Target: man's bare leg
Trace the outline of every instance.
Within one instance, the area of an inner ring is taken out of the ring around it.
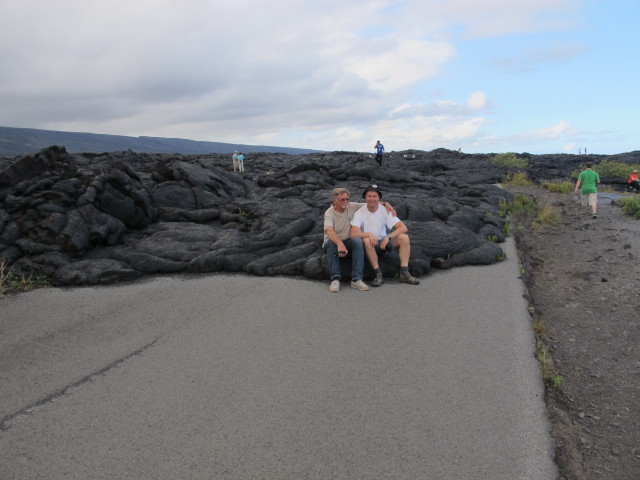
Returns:
[[[377,254],[375,250],[375,247],[371,246],[367,240],[364,241],[365,248],[365,252],[367,259],[374,271],[379,269],[379,266]]]
[[[408,267],[409,263],[410,253],[410,244],[409,237],[405,234],[401,234],[398,238],[394,240],[394,245],[398,248],[399,252],[400,266],[403,267]]]

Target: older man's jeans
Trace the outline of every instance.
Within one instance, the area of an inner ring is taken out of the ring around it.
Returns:
[[[362,240],[359,238],[352,238],[342,241],[349,252],[347,258],[351,257],[352,267],[351,277],[352,281],[363,280],[364,258],[364,252]],[[327,258],[330,274],[330,280],[341,279],[340,258],[337,254],[337,245],[329,239],[324,246],[324,250],[327,254]]]

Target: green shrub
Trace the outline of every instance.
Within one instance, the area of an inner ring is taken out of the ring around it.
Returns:
[[[17,274],[7,267],[4,262],[0,262],[0,297],[7,293],[23,292],[38,288],[50,286],[45,276],[41,275],[31,275],[27,276],[22,274]]]
[[[627,179],[633,169],[640,170],[640,165],[622,163],[620,162],[609,161],[605,159],[591,168],[601,176],[616,177]],[[577,178],[579,174],[584,168],[572,172],[572,177]]]
[[[574,188],[574,183],[566,181],[564,182],[542,182],[543,189],[544,188],[551,192],[558,193],[568,193],[573,192]]]
[[[640,169],[638,165],[633,165],[617,162],[612,162],[607,160],[603,160],[596,166],[593,169],[597,171],[600,176],[609,176],[618,177],[622,178],[627,179],[632,170],[636,169]]]
[[[511,203],[511,213],[516,213],[525,212],[534,213],[537,209],[537,203],[536,199],[530,196],[525,194],[518,193],[515,194]]]
[[[631,216],[637,219],[640,219],[640,199],[633,197],[626,197],[628,198],[623,198],[621,202],[622,206],[622,210],[624,214]]]
[[[502,177],[501,183],[508,185],[519,186],[533,186],[534,184],[529,178],[526,173],[522,172],[517,172],[515,173],[507,174]]]
[[[507,167],[519,168],[523,169],[527,168],[528,164],[527,160],[524,158],[520,158],[514,153],[510,152],[508,153],[496,154],[491,160],[492,163],[498,166]]]
[[[561,217],[553,206],[549,201],[541,201],[528,195],[520,193],[516,193],[511,202],[501,201],[499,207],[502,214],[506,216],[511,215],[515,216],[517,220],[523,220],[535,230],[540,230],[543,226],[557,224],[561,222]],[[525,228],[519,221],[516,226],[516,231],[519,232]]]

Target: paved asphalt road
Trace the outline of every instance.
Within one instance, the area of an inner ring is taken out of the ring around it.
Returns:
[[[0,479],[392,479],[555,479],[556,473],[540,375],[513,242],[504,245],[510,260],[491,266],[460,268],[428,275],[417,288],[389,280],[381,288],[362,293],[345,285],[339,294],[329,293],[327,283],[293,278],[262,278],[233,275],[164,277],[124,286],[40,290],[0,300]]]

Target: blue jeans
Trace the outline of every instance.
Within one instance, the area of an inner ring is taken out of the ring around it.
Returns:
[[[352,268],[351,277],[352,281],[363,280],[364,258],[364,251],[362,239],[358,238],[343,239],[343,242],[348,251],[348,256],[351,256],[352,264]],[[341,279],[340,258],[337,254],[337,245],[330,240],[325,243],[324,249],[327,254],[327,259],[329,266],[330,276],[330,280]]]

